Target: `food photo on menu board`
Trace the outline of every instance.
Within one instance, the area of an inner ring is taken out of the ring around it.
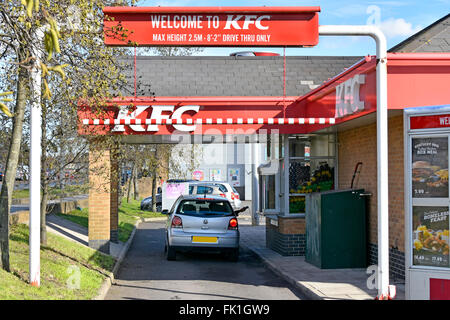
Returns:
[[[448,179],[448,137],[439,137],[437,138],[416,138],[412,139],[412,198],[449,198]]]
[[[413,206],[413,261],[414,265],[442,267],[450,267],[449,262],[449,207]]]

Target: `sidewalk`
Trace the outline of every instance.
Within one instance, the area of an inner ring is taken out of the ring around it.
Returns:
[[[88,229],[75,223],[63,218],[51,214],[46,216],[46,225],[48,231],[62,236],[68,239],[79,243],[85,246],[88,246]],[[110,255],[116,258],[119,257],[125,244],[120,241],[117,243],[110,242]]]
[[[248,248],[261,258],[263,262],[267,267],[298,288],[308,297],[315,300],[373,300],[377,294],[377,290],[369,290],[366,285],[368,276],[365,269],[320,269],[311,264],[307,263],[304,256],[283,256],[272,250],[267,248],[265,242],[265,226],[252,226],[244,221],[240,224],[241,246]],[[397,288],[397,295],[395,300],[404,300],[405,295],[403,284],[396,284]]]

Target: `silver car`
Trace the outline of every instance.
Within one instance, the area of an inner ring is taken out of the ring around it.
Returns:
[[[202,181],[200,182],[190,183],[189,188],[189,194],[212,194],[219,195],[223,197],[228,199],[234,210],[241,208],[241,202],[239,194],[237,190],[230,184],[226,182],[206,181]]]
[[[179,197],[174,204],[170,211],[164,209],[162,213],[168,215],[165,236],[165,255],[168,260],[175,260],[177,251],[191,251],[196,250],[221,252],[227,254],[232,261],[237,261],[239,256],[239,233],[237,215],[249,207],[246,207],[234,212],[228,200],[220,196],[208,195],[185,195]]]

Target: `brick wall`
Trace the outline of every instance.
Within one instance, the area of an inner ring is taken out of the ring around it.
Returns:
[[[389,248],[389,262],[390,278],[393,283],[398,282],[404,282],[405,278],[405,253],[398,250],[394,248]],[[368,264],[373,265],[377,264],[378,258],[378,246],[374,244],[369,244],[368,253]]]
[[[266,246],[284,256],[304,256],[306,248],[305,222],[305,218],[286,218],[278,217],[278,226],[275,226],[270,223],[271,218],[266,218]]]
[[[111,172],[110,151],[101,149],[101,147],[91,144],[89,155],[89,228],[88,232],[89,240],[89,246],[102,252],[109,253],[109,246],[111,225],[110,216],[111,200],[110,196],[111,188],[110,176]]]
[[[368,226],[369,230],[368,238],[369,242],[372,247],[377,245],[377,146],[376,123],[352,129],[338,133],[338,161],[339,165],[338,172],[339,189],[349,189],[356,164],[359,162],[363,162],[359,178],[355,180],[356,188],[362,188],[372,193],[369,201],[368,210]],[[396,254],[396,259],[402,255],[404,260],[405,243],[404,236],[404,175],[403,120],[403,116],[390,117],[388,122],[389,132],[389,235],[389,241],[390,247]]]
[[[279,232],[283,234],[305,234],[306,232],[306,227],[305,218],[287,218],[279,217],[278,222],[278,224]]]

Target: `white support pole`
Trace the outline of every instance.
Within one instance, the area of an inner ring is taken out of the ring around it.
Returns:
[[[384,35],[378,27],[367,25],[363,26],[329,25],[324,26],[319,26],[319,35],[346,36],[371,36],[376,42],[377,66],[376,72],[377,80],[377,163],[377,198],[378,220],[378,296],[387,296],[389,289],[389,217],[388,194],[388,119],[387,96],[387,43]]]
[[[30,249],[29,256],[29,270],[30,284],[36,287],[40,287],[40,220],[41,216],[40,211],[41,168],[41,102],[41,78],[40,59],[41,55],[38,46],[42,43],[43,33],[39,28],[35,33],[36,43],[34,55],[35,59],[31,73],[32,91],[30,125],[30,187],[29,234],[29,245]]]

